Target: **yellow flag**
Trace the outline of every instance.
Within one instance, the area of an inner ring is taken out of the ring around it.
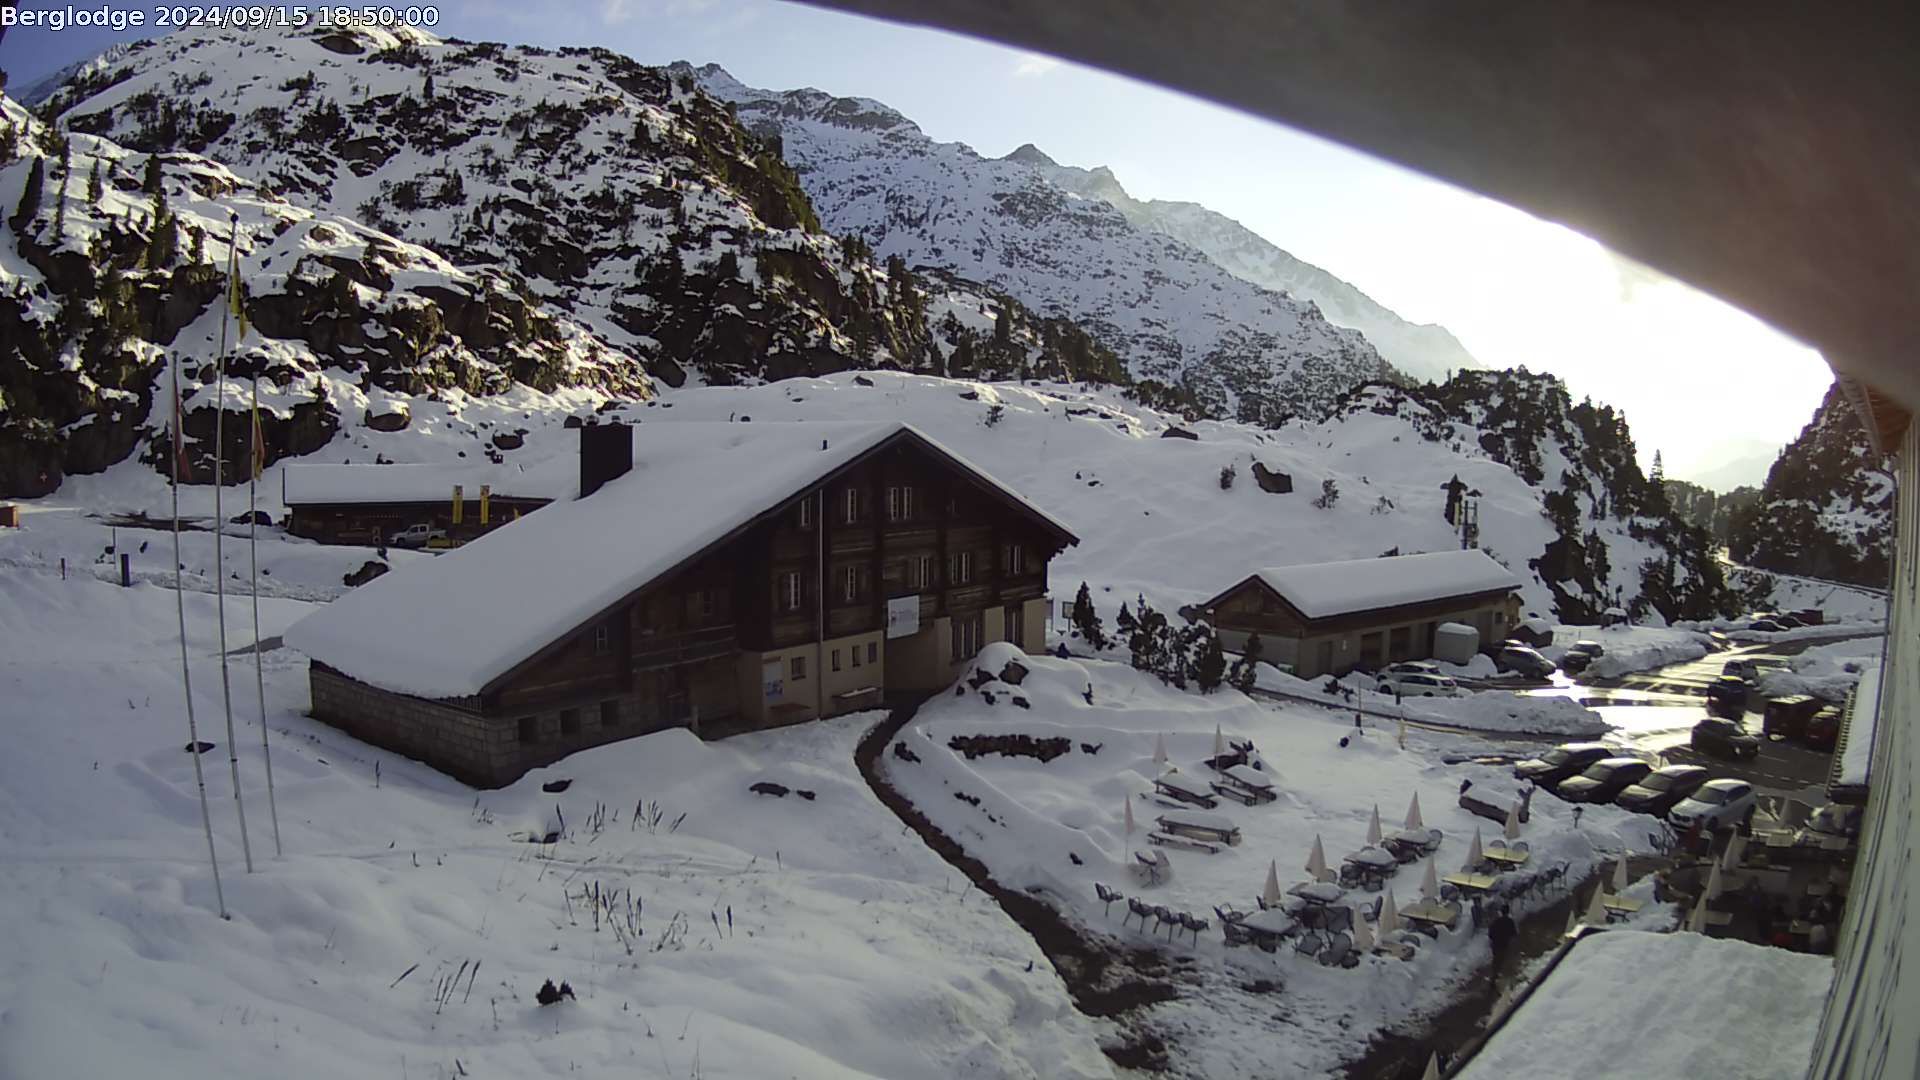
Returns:
[[[452,489],[451,520],[453,524],[461,524],[463,520],[463,490],[461,485],[454,485]]]
[[[230,261],[229,286],[229,298],[230,308],[237,321],[238,332],[236,342],[244,340],[249,330],[249,325],[244,306],[241,286],[237,270],[237,258]]]
[[[266,454],[257,400],[252,407],[252,454],[253,478],[257,480],[263,474]]]
[[[489,523],[490,513],[490,485],[481,485],[479,492],[479,523],[483,525]]]

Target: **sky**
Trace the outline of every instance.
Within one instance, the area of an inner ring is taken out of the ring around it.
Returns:
[[[1762,481],[1776,451],[1808,422],[1832,378],[1820,355],[1726,304],[1616,255],[1578,233],[1349,149],[1228,108],[1072,63],[956,35],[857,17],[778,0],[608,0],[538,3],[474,0],[435,7],[441,35],[532,44],[605,46],[647,63],[715,62],[749,85],[779,90],[803,86],[881,100],[911,118],[933,139],[964,142],[989,157],[1031,142],[1063,165],[1108,166],[1134,197],[1196,201],[1235,219],[1277,245],[1344,278],[1410,321],[1441,323],[1484,364],[1554,372],[1573,392],[1624,410],[1646,465],[1661,451],[1668,476],[1725,487]],[[0,38],[0,65],[20,87],[136,31],[13,29]],[[25,8],[65,7],[34,1]]]

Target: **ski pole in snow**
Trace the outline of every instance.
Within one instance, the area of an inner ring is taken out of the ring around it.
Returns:
[[[194,772],[219,914],[223,920],[229,918],[224,899],[210,819],[193,698],[191,688],[184,609],[178,488],[181,480],[181,457],[183,452],[182,413],[179,388],[179,371],[180,357],[176,354],[172,359],[173,430],[172,435],[172,520],[174,573],[183,685]]]
[[[223,308],[219,357],[217,361],[215,394],[216,426],[214,446],[215,572],[218,636],[223,702],[233,790],[247,872],[253,872],[238,765],[232,705],[225,619],[223,542],[225,521],[222,506],[223,474],[224,396],[229,324],[232,309],[230,305]],[[230,214],[228,277],[230,290],[237,270],[237,214]]]
[[[251,450],[249,476],[249,542],[253,635],[257,693],[268,798],[276,858],[283,854],[278,823],[268,731],[268,718],[264,698],[263,653],[261,642],[258,599],[257,516],[257,483],[264,461],[264,449],[259,417],[258,374],[256,369],[252,378]],[[238,307],[240,293],[233,286],[233,304]],[[245,326],[242,322],[241,339],[245,337]]]

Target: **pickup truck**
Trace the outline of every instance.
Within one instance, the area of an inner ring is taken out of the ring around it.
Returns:
[[[446,541],[446,531],[423,524],[414,524],[406,527],[393,534],[389,541],[391,546],[410,549],[422,548],[434,541]]]

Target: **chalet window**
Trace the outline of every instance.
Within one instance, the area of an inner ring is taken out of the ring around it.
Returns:
[[[806,678],[806,659],[803,655],[790,658],[789,671],[789,677],[793,680],[802,680]]]
[[[913,488],[909,486],[892,486],[887,489],[887,514],[890,521],[910,520],[913,516]]]
[[[972,578],[972,552],[960,552],[951,556],[949,570],[949,585],[960,585],[969,583]]]
[[[858,568],[850,566],[845,569],[843,596],[844,600],[850,603],[859,599],[859,575]]]
[[[954,617],[952,624],[952,661],[957,663],[972,657],[980,650],[984,618],[983,613],[977,612],[971,615]]]
[[[580,730],[580,710],[576,708],[561,710],[559,716],[561,734],[566,735],[578,734]]]
[[[862,650],[858,644],[850,648],[851,663],[852,667],[857,668],[862,667]]]
[[[603,656],[609,652],[610,644],[610,631],[608,625],[602,624],[595,628],[593,638],[593,651],[596,656]]]
[[[600,725],[602,729],[611,729],[619,726],[619,703],[615,700],[608,700],[600,703]]]
[[[837,672],[842,670],[841,653],[841,649],[833,649],[831,652],[831,670]]]
[[[784,609],[788,611],[798,611],[801,606],[801,575],[797,572],[789,572],[782,575],[781,584],[781,596]]]
[[[934,557],[930,555],[918,555],[911,558],[909,565],[908,585],[916,590],[934,586]]]
[[[877,659],[878,647],[877,642],[870,642],[867,646],[867,659],[869,663],[877,663]]]
[[[1017,544],[1006,545],[1005,552],[1005,563],[1006,573],[1010,575],[1020,575],[1025,573],[1024,560],[1024,547]]]
[[[845,492],[845,506],[844,511],[846,524],[856,524],[859,519],[859,489],[850,486]]]
[[[1024,628],[1021,607],[1017,605],[1009,605],[1004,610],[1005,641],[1018,647],[1024,648]]]
[[[538,739],[538,717],[522,717],[517,720],[517,740],[522,743],[535,743]]]
[[[699,589],[693,595],[693,608],[699,618],[710,618],[715,614],[717,590],[713,589]]]
[[[812,528],[812,498],[803,498],[798,507],[799,519],[799,529],[808,530]]]

